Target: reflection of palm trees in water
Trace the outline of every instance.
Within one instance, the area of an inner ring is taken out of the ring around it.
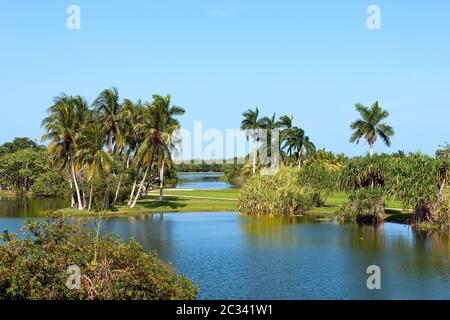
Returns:
[[[141,244],[146,251],[156,251],[160,257],[166,261],[170,261],[173,260],[173,222],[169,219],[164,219],[164,214],[151,214],[146,215],[124,218],[110,219],[105,228],[112,233],[119,234],[124,240],[133,239]]]

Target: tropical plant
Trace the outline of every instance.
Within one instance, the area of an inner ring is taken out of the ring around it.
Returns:
[[[71,189],[74,185],[76,196],[76,203],[72,192],[72,206],[77,205],[78,210],[83,210],[83,203],[77,179],[75,158],[74,160],[76,149],[76,142],[80,129],[84,127],[91,117],[88,105],[85,99],[79,96],[74,97],[63,94],[54,99],[54,104],[48,108],[48,116],[43,120],[42,125],[46,131],[41,141],[51,140],[48,146],[48,151],[51,159],[54,164],[59,164],[62,169],[68,167],[71,179],[70,181]]]
[[[256,173],[257,157],[258,143],[260,139],[261,129],[264,128],[264,121],[259,116],[259,109],[257,108],[254,110],[249,109],[242,114],[243,118],[244,118],[241,123],[241,129],[246,131],[247,137],[252,139],[253,145],[253,158],[252,163],[253,167],[252,171],[254,175]]]
[[[370,154],[372,157],[374,145],[379,136],[388,147],[392,144],[390,139],[394,134],[393,128],[385,123],[381,123],[390,115],[387,111],[382,109],[377,101],[369,108],[368,108],[361,104],[356,104],[355,109],[361,114],[361,118],[353,122],[350,127],[354,131],[350,139],[351,144],[355,142],[358,144],[363,137],[370,146]]]
[[[403,158],[399,158],[391,160],[391,167],[388,187],[391,194],[399,198],[405,207],[412,207],[414,210],[416,222],[428,222],[435,223],[442,212],[448,210],[448,196],[445,191],[446,185],[450,177],[450,159],[446,158],[436,159],[430,157],[419,153],[415,153]]]
[[[314,203],[314,194],[307,188],[301,184],[301,180],[300,173],[298,168],[286,167],[282,166],[278,172],[274,176],[256,174],[249,178],[244,184],[240,193],[238,207],[240,212],[244,214],[263,215],[286,215],[291,216],[296,214],[300,214],[312,207]]]
[[[157,95],[153,95],[154,103],[146,103],[139,122],[134,128],[144,137],[138,148],[136,155],[138,163],[145,166],[145,172],[133,201],[129,207],[134,207],[142,191],[155,159],[159,158],[163,159],[160,163],[164,164],[167,153],[173,144],[174,140],[174,134],[180,127],[179,121],[175,117],[185,114],[184,108],[176,106],[171,106],[170,101],[170,94],[164,97]],[[162,165],[162,173],[164,169],[164,165]]]
[[[94,102],[95,112],[96,110],[96,116],[98,120],[104,127],[106,129],[108,150],[111,155],[114,151],[113,149],[114,141],[117,147],[121,147],[124,143],[121,131],[121,127],[120,123],[121,119],[120,115],[122,106],[119,101],[119,94],[117,88],[112,88],[103,90]]]
[[[89,125],[83,129],[77,139],[77,148],[78,150],[75,156],[80,166],[85,166],[87,169],[87,180],[90,184],[89,200],[87,208],[88,210],[92,210],[92,203],[94,188],[94,182],[96,174],[100,173],[101,175],[108,172],[113,161],[112,157],[104,150],[105,140],[105,128],[99,123]]]
[[[297,164],[299,168],[301,167],[303,158],[305,155],[309,157],[314,155],[316,148],[314,144],[310,140],[308,136],[306,136],[304,130],[298,127],[293,127],[286,132],[284,139],[284,144],[283,148],[288,149],[290,153],[295,152],[297,159]]]
[[[135,240],[124,244],[118,237],[107,234],[99,235],[78,221],[74,223],[57,219],[42,223],[32,220],[26,222],[23,232],[20,236],[4,231],[0,238],[0,300],[188,300],[195,299],[199,289],[186,277],[176,274],[173,268],[165,264],[153,253],[147,253]],[[70,273],[78,269],[80,275],[79,286]]]

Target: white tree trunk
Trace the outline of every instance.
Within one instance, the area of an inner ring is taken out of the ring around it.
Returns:
[[[256,167],[257,151],[257,140],[255,137],[253,141],[254,142],[253,145],[253,171],[252,171],[254,175],[256,172]]]
[[[160,171],[160,201],[163,201],[164,185],[164,162],[165,158],[163,157],[161,166]]]
[[[80,211],[84,208],[80,192],[77,181],[76,176],[76,174],[73,160],[71,156],[69,156],[70,166],[71,166],[72,178],[75,187],[77,198],[77,202],[78,200],[77,206]]]
[[[91,179],[90,191],[88,207],[88,211],[90,211],[92,207],[93,193],[94,185],[95,173],[94,175]]]
[[[130,196],[129,200],[127,204],[129,207],[132,204],[133,200],[136,187],[137,183],[137,178],[135,178],[134,181]]]
[[[141,192],[142,192],[143,187],[147,178],[148,173],[150,170],[152,164],[150,163],[149,163],[146,170],[143,178],[140,185],[136,195],[133,202],[130,207],[130,208],[134,208],[136,204]]]
[[[374,153],[374,151],[373,144],[370,144],[370,157],[372,157]]]

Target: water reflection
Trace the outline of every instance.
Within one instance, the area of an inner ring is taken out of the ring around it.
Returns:
[[[146,250],[156,250],[165,261],[172,262],[177,270],[187,275],[201,287],[200,299],[450,299],[449,237],[436,234],[418,233],[403,225],[387,223],[374,227],[338,224],[334,221],[323,221],[313,217],[276,218],[272,217],[245,217],[231,213],[185,213],[153,215],[125,218],[110,218],[105,221],[104,230],[119,235],[125,240],[132,238],[141,243]],[[369,291],[366,286],[367,275],[366,270],[369,265],[381,266],[382,278],[382,291]],[[6,225],[18,229],[24,219],[0,218],[0,230]]]
[[[0,217],[32,217],[41,215],[47,211],[52,212],[59,209],[67,207],[70,203],[64,199],[48,199],[12,198],[6,198],[0,196]]]

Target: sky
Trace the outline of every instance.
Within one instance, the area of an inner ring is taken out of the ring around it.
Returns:
[[[171,94],[173,103],[184,107],[187,111],[181,122],[183,128],[192,129],[195,121],[203,121],[203,128],[239,129],[242,111],[258,106],[263,115],[294,115],[295,124],[303,128],[317,147],[351,155],[364,154],[368,149],[366,144],[354,145],[349,143],[350,123],[358,117],[353,107],[358,102],[369,106],[376,100],[391,113],[387,121],[396,131],[391,148],[384,147],[380,140],[375,147],[377,152],[419,151],[433,155],[438,146],[450,140],[450,0],[415,1],[348,0],[344,1],[254,0],[135,0],[10,1],[0,0],[0,143],[24,136],[39,140],[44,131],[40,125],[53,98],[61,93],[80,94],[92,102],[101,90],[114,86],[118,88],[121,98],[151,100],[152,93]],[[366,26],[368,5],[377,5],[381,10],[381,30],[369,30]],[[71,30],[66,27],[68,5],[78,5],[81,11],[81,30]]]

